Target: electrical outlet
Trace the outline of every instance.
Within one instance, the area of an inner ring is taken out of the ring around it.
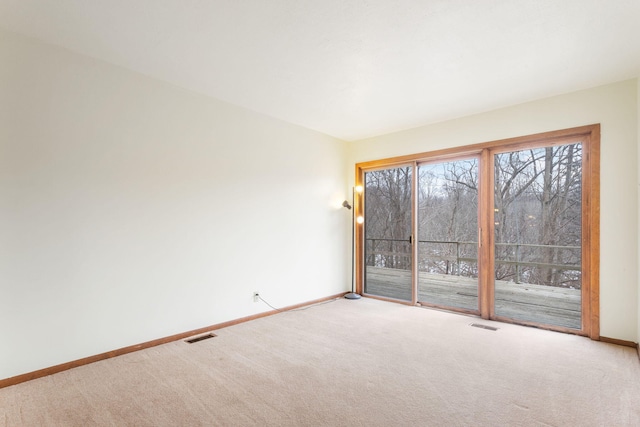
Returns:
[[[255,302],[259,302],[259,294],[256,290],[253,294],[253,301]]]

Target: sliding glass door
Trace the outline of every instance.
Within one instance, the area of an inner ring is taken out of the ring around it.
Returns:
[[[420,164],[418,168],[418,301],[438,306],[458,308],[479,312],[478,297],[478,158],[454,161]]]
[[[599,333],[598,313],[599,189],[599,126],[594,125],[492,143],[359,164],[357,184],[365,186],[363,199],[357,208],[365,223],[357,227],[357,290],[369,295],[479,315],[485,318],[532,325],[597,337]]]
[[[577,143],[498,153],[494,155],[495,189],[494,197],[495,273],[495,315],[519,320],[560,326],[577,329],[581,327],[581,300],[582,276],[581,272],[582,234],[582,145]]]
[[[365,276],[364,285],[365,292],[372,295],[412,302],[412,208],[413,166],[406,166],[366,172],[364,176],[364,198],[365,202],[364,241]]]

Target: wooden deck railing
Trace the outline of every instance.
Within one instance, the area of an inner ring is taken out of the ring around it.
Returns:
[[[403,263],[408,268],[410,264],[411,254],[409,238],[404,240],[384,238],[365,238],[365,253],[367,265],[382,267],[402,268]],[[570,271],[581,271],[581,264],[566,264],[525,261],[521,259],[523,248],[540,249],[571,250],[581,250],[579,246],[544,245],[515,243],[497,243],[496,247],[513,247],[513,259],[496,259],[495,264],[510,265],[515,266],[515,282],[519,284],[523,267],[539,267]],[[455,251],[447,251],[451,255],[439,255],[430,253],[424,257],[427,259],[446,262],[446,274],[458,274],[461,262],[472,263],[477,263],[477,257],[465,256],[461,251],[461,247],[466,246],[474,248],[463,252],[475,252],[478,243],[471,241],[447,241],[419,240],[416,242],[424,244],[455,245]],[[392,242],[392,247],[399,243],[403,243],[405,251],[393,250],[375,250],[376,242]],[[392,257],[393,265],[382,265],[376,262],[377,256]]]

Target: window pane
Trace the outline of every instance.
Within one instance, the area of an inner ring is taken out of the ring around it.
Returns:
[[[504,153],[495,155],[495,205],[494,214],[495,236],[495,315],[522,320],[581,329],[581,234],[582,154],[581,143]]]
[[[451,162],[419,165],[418,174],[419,207],[418,212],[418,268],[419,272],[418,285],[418,300],[424,302],[442,306],[478,310],[478,252],[477,248],[478,224],[478,161],[474,159]]]
[[[408,301],[412,301],[412,270],[410,237],[411,233],[411,207],[412,167],[401,167],[365,173],[365,220],[364,224],[365,236],[365,293]]]

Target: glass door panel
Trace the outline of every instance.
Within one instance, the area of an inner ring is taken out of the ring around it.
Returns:
[[[406,301],[412,301],[412,246],[410,241],[412,229],[411,205],[412,195],[412,166],[365,172],[364,177],[365,220],[364,225],[364,254],[365,258],[364,293]]]
[[[478,296],[478,159],[470,159],[448,162],[423,164],[418,167],[418,301],[448,307],[479,311]]]
[[[580,143],[546,147],[496,154],[494,158],[495,188],[494,200],[495,272],[495,315],[513,319],[577,329],[581,329],[581,277],[582,147]]]

